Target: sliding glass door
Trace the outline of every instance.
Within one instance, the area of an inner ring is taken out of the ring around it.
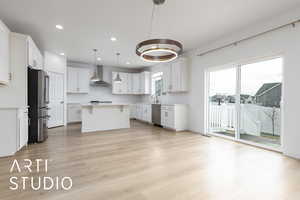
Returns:
[[[244,65],[241,65],[240,70],[241,77],[240,80],[241,84],[240,97],[240,111],[239,120],[240,124],[239,131],[239,139],[272,147],[280,147],[281,139],[280,141],[281,129],[281,116],[282,82],[282,58],[273,59]]]
[[[207,91],[208,96],[207,105],[207,129],[208,133],[225,137],[233,138],[233,139],[270,148],[277,149],[281,146],[281,111],[282,89],[282,72],[283,58],[276,58],[262,61],[254,62],[250,64],[230,66],[211,71],[207,73]]]
[[[210,72],[209,77],[209,124],[209,132],[228,137],[235,138],[236,128],[236,115],[235,111],[236,93],[236,68],[232,67],[225,67],[225,68]]]

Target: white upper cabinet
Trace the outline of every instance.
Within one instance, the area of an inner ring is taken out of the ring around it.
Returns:
[[[188,90],[188,71],[187,60],[184,58],[180,58],[174,62],[165,64],[163,67],[164,68],[163,77],[164,84],[163,85],[163,92],[165,93],[169,92],[170,93],[183,92],[187,92]]]
[[[140,94],[150,94],[150,72],[143,72],[141,73],[140,74]]]
[[[127,73],[127,92],[128,94],[132,94],[133,92],[133,82],[132,77],[133,79],[132,74],[133,73]]]
[[[10,64],[10,32],[9,30],[1,20],[0,21],[0,85],[2,84],[7,85],[9,82]]]
[[[89,93],[89,89],[90,77],[89,69],[78,68],[68,67],[67,80],[67,92],[70,93]]]
[[[39,69],[43,69],[44,64],[43,59],[43,57],[40,51],[37,47],[32,39],[32,38],[29,37],[28,40],[28,66],[31,66],[32,68]]]
[[[150,94],[150,72],[134,73],[113,72],[112,72],[112,93],[115,94]],[[115,82],[114,81],[118,74],[119,74],[122,81],[121,83]]]
[[[140,74],[138,73],[133,73],[132,76],[132,94],[140,94]]]
[[[171,91],[171,64],[169,63],[167,63],[161,66],[163,70],[163,93],[167,93]]]
[[[128,85],[128,77],[127,73],[119,73],[120,75],[121,81],[122,79],[121,86],[121,94],[128,94],[128,90],[129,86]]]

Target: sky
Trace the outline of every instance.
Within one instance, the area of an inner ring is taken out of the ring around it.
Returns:
[[[278,58],[274,59],[241,66],[241,94],[246,94],[254,96],[261,86],[265,83],[282,82],[282,68],[283,62],[282,58]],[[216,71],[210,73],[210,89],[209,93],[211,97],[216,94],[234,95],[236,91],[236,68],[226,68],[228,69],[223,69]]]

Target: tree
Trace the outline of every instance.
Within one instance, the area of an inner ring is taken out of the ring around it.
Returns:
[[[276,113],[276,107],[273,107],[272,110],[266,111],[265,110],[263,111],[266,115],[267,116],[272,120],[272,135],[275,136],[275,127]]]

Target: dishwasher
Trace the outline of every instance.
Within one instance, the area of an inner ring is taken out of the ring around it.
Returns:
[[[152,122],[154,125],[161,126],[161,104],[152,104]]]

